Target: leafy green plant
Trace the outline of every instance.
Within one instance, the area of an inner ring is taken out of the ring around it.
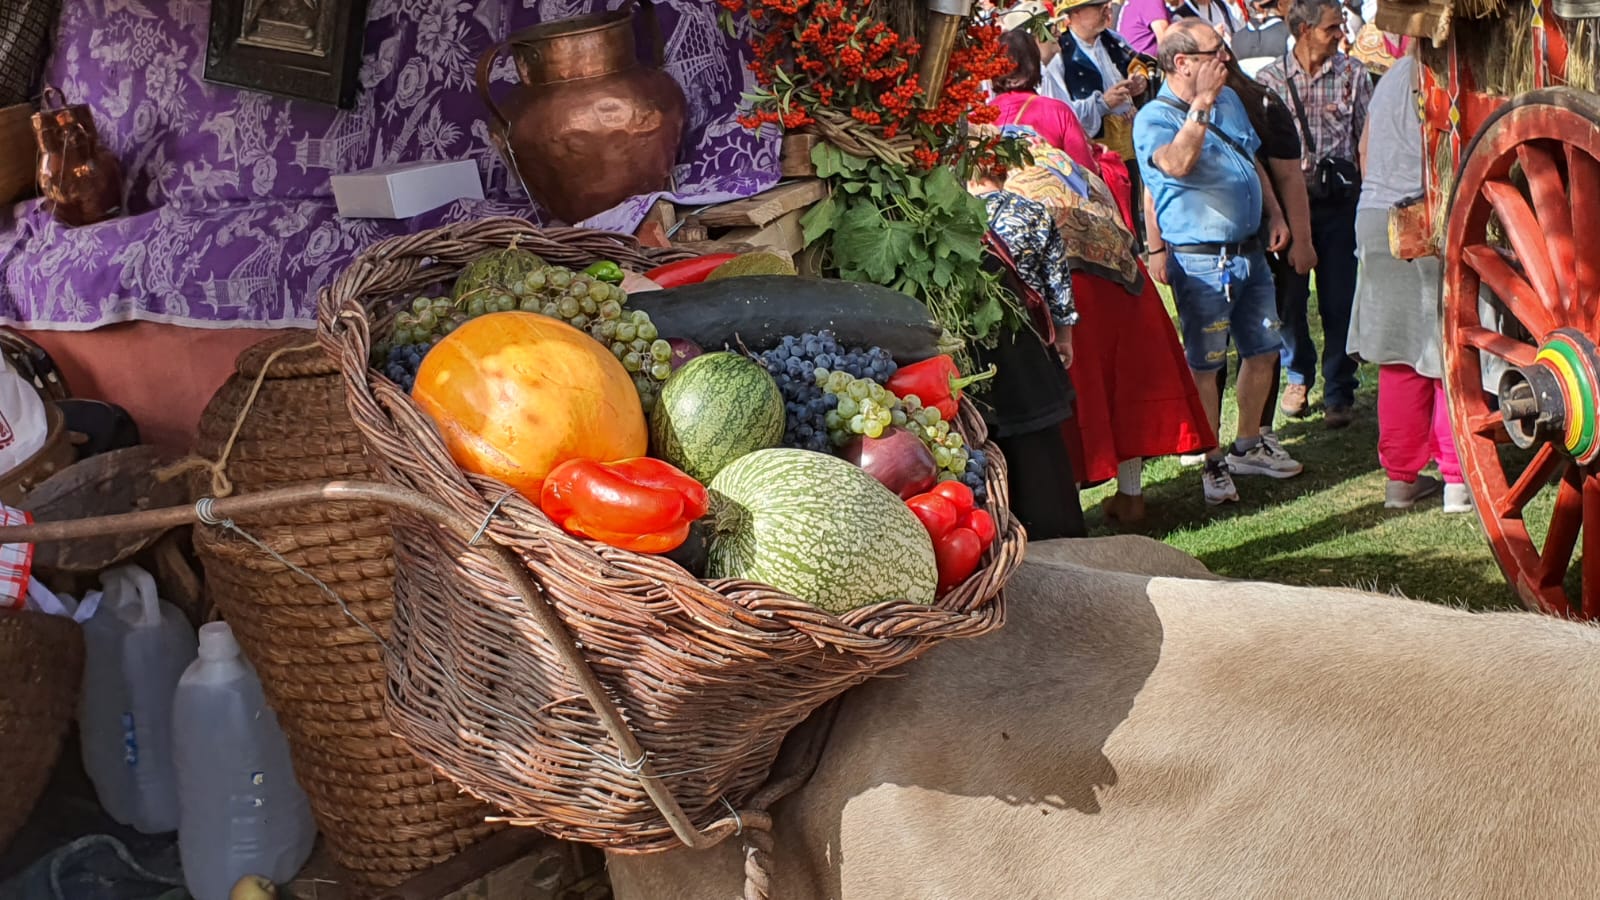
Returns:
[[[819,176],[830,183],[831,193],[802,218],[806,244],[823,246],[825,267],[846,280],[883,285],[914,296],[926,304],[936,321],[958,341],[993,346],[1001,328],[1029,327],[1016,298],[982,267],[988,217],[985,202],[967,191],[954,167],[940,166],[920,174],[876,160],[849,155],[828,144],[819,144],[811,154]],[[962,369],[969,370],[970,359],[964,359]]]

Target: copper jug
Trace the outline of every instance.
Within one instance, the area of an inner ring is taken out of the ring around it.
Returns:
[[[531,197],[566,223],[575,223],[604,211],[632,196],[667,189],[683,135],[686,103],[683,91],[670,75],[660,69],[660,44],[653,8],[647,0],[642,15],[657,44],[654,65],[645,66],[637,59],[631,1],[618,11],[551,22],[523,30],[487,51],[479,60],[476,84],[491,116],[491,135],[502,157],[518,176]],[[502,110],[489,93],[490,72],[500,53],[510,50],[521,82]]]
[[[46,89],[44,99],[47,105],[54,96],[56,106],[43,108],[32,117],[39,155],[39,186],[56,219],[66,225],[74,227],[95,223],[115,216],[121,211],[122,183],[121,168],[111,150],[101,144],[89,106],[82,104],[66,104],[58,91]]]

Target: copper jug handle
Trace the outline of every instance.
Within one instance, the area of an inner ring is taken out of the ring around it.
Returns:
[[[493,120],[492,124],[498,127],[501,133],[509,133],[509,122],[491,96],[490,83],[493,66],[500,54],[512,44],[512,40],[508,39],[497,43],[486,51],[479,59],[476,76],[477,89],[484,104]]]
[[[49,111],[63,108],[68,105],[61,91],[52,86],[46,86],[41,93],[41,111]],[[56,105],[52,106],[47,106],[52,96],[57,100]]]

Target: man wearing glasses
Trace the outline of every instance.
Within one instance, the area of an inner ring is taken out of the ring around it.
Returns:
[[[1172,287],[1182,327],[1186,355],[1213,430],[1219,428],[1221,396],[1214,373],[1226,364],[1230,338],[1242,357],[1236,393],[1240,429],[1232,444],[1210,452],[1201,477],[1206,503],[1216,505],[1239,500],[1231,475],[1237,472],[1289,479],[1303,468],[1285,454],[1275,455],[1261,443],[1258,427],[1274,370],[1273,359],[1283,345],[1276,310],[1275,288],[1264,252],[1281,252],[1289,243],[1290,233],[1278,210],[1270,179],[1256,158],[1259,140],[1237,95],[1226,87],[1225,45],[1216,31],[1197,19],[1173,22],[1160,44],[1160,64],[1167,77],[1158,98],[1137,113],[1134,131],[1135,150],[1146,178],[1151,276]],[[1259,237],[1264,209],[1270,209],[1265,246]]]

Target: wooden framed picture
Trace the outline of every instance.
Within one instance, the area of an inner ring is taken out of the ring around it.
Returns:
[[[348,108],[353,107],[357,91],[367,4],[365,0],[213,0],[205,77],[208,81]]]

